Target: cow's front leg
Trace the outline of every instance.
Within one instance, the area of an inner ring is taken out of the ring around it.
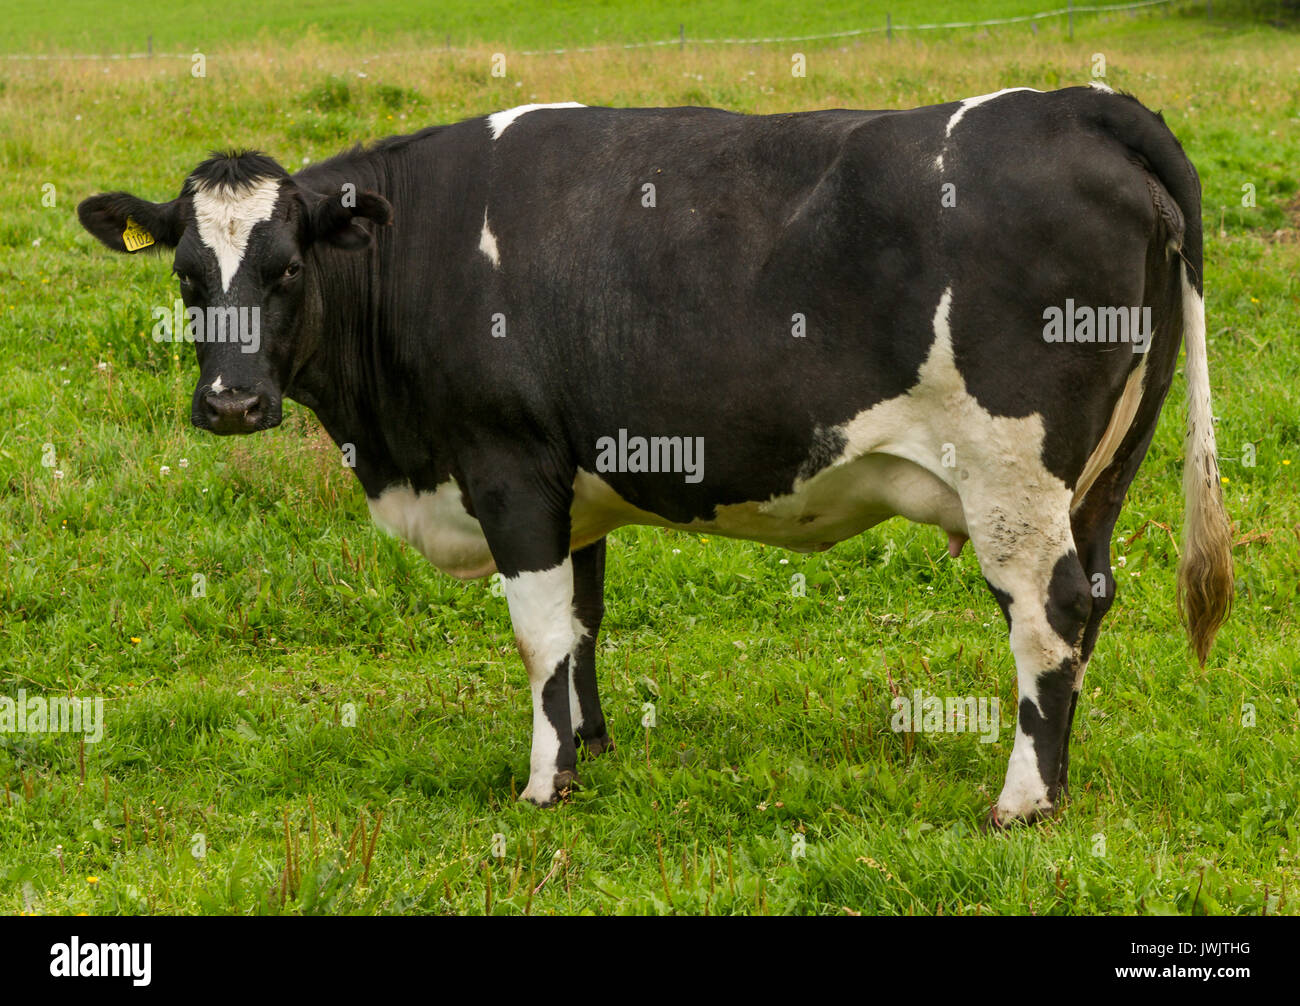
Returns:
[[[474,506],[503,582],[517,645],[529,677],[533,706],[533,725],[529,780],[519,797],[541,806],[549,805],[577,782],[571,680],[579,641],[586,633],[574,615],[574,567],[569,552],[569,501],[563,489],[552,484],[550,491],[540,490],[535,481],[520,475],[517,481],[504,484],[494,482],[472,494]],[[511,469],[503,464],[497,471]]]
[[[503,579],[517,644],[529,676],[533,705],[533,726],[529,781],[520,797],[544,807],[576,783],[576,751],[572,721],[571,687],[576,641],[573,616],[573,564],[567,554],[560,562],[546,569],[522,571]]]
[[[606,544],[603,538],[573,553],[574,583],[574,614],[583,631],[578,639],[570,678],[572,689],[570,708],[576,741],[591,757],[613,749],[614,743],[609,734],[599,699],[595,663],[596,642],[604,612],[603,593]]]

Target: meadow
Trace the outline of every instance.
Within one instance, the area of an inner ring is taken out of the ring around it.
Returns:
[[[91,2],[72,0],[14,16],[0,54],[136,51],[154,34],[155,60],[0,59],[0,694],[101,696],[107,725],[98,744],[68,734],[0,732],[0,913],[545,914],[1300,914],[1300,641],[1293,610],[1300,582],[1300,35],[1265,21],[1206,20],[1201,6],[1077,19],[1071,40],[1062,22],[767,45],[695,45],[524,55],[522,50],[697,34],[790,35],[883,23],[884,4],[827,4],[793,17],[778,3],[562,6],[515,14],[505,3],[367,8],[339,0],[263,15],[234,0],[218,16],[195,2],[105,19]],[[1101,54],[1107,83],[1162,111],[1203,177],[1210,369],[1237,575],[1236,606],[1203,669],[1187,650],[1174,606],[1184,416],[1182,368],[1116,534],[1117,596],[1086,678],[1071,744],[1072,801],[1055,820],[998,834],[980,830],[1011,751],[1016,682],[1004,624],[970,550],[950,560],[941,531],[893,521],[820,555],[799,555],[744,542],[633,527],[612,534],[598,674],[617,751],[579,765],[584,784],[567,804],[543,812],[513,800],[528,776],[529,694],[503,600],[488,582],[454,582],[371,525],[362,492],[309,411],[287,402],[283,426],[251,439],[214,438],[189,426],[193,351],[153,340],[151,309],[178,296],[167,257],[114,257],[77,225],[77,201],[116,188],[161,201],[212,148],[258,147],[292,170],[355,143],[533,101],[619,105],[705,104],[758,113],[829,107],[911,107],[1021,85],[1049,89],[1093,80]],[[914,693],[999,697],[999,738],[891,731],[890,698]],[[944,17],[1018,15],[1049,3],[944,4]],[[929,4],[895,3],[896,22],[923,17]],[[791,76],[792,53],[806,54],[807,76]],[[506,77],[490,76],[494,52],[506,54]]]

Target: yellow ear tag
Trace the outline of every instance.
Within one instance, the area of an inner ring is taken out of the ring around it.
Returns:
[[[128,215],[126,228],[123,233],[122,240],[127,251],[133,252],[154,244],[156,239]]]

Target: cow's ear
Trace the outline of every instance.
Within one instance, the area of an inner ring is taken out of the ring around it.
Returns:
[[[307,228],[309,241],[323,241],[340,248],[357,249],[367,247],[372,241],[372,231],[361,220],[369,220],[379,225],[386,225],[392,222],[392,206],[383,196],[372,192],[357,193],[349,187],[340,193],[320,197],[308,205]]]
[[[165,203],[153,203],[124,192],[113,192],[93,196],[81,202],[77,209],[79,219],[83,227],[109,248],[119,252],[128,253],[177,246],[185,226],[181,198]]]

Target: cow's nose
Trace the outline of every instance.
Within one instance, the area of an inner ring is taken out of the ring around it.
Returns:
[[[266,411],[262,396],[228,389],[217,393],[209,391],[203,398],[209,430],[218,433],[251,433],[258,429]]]

